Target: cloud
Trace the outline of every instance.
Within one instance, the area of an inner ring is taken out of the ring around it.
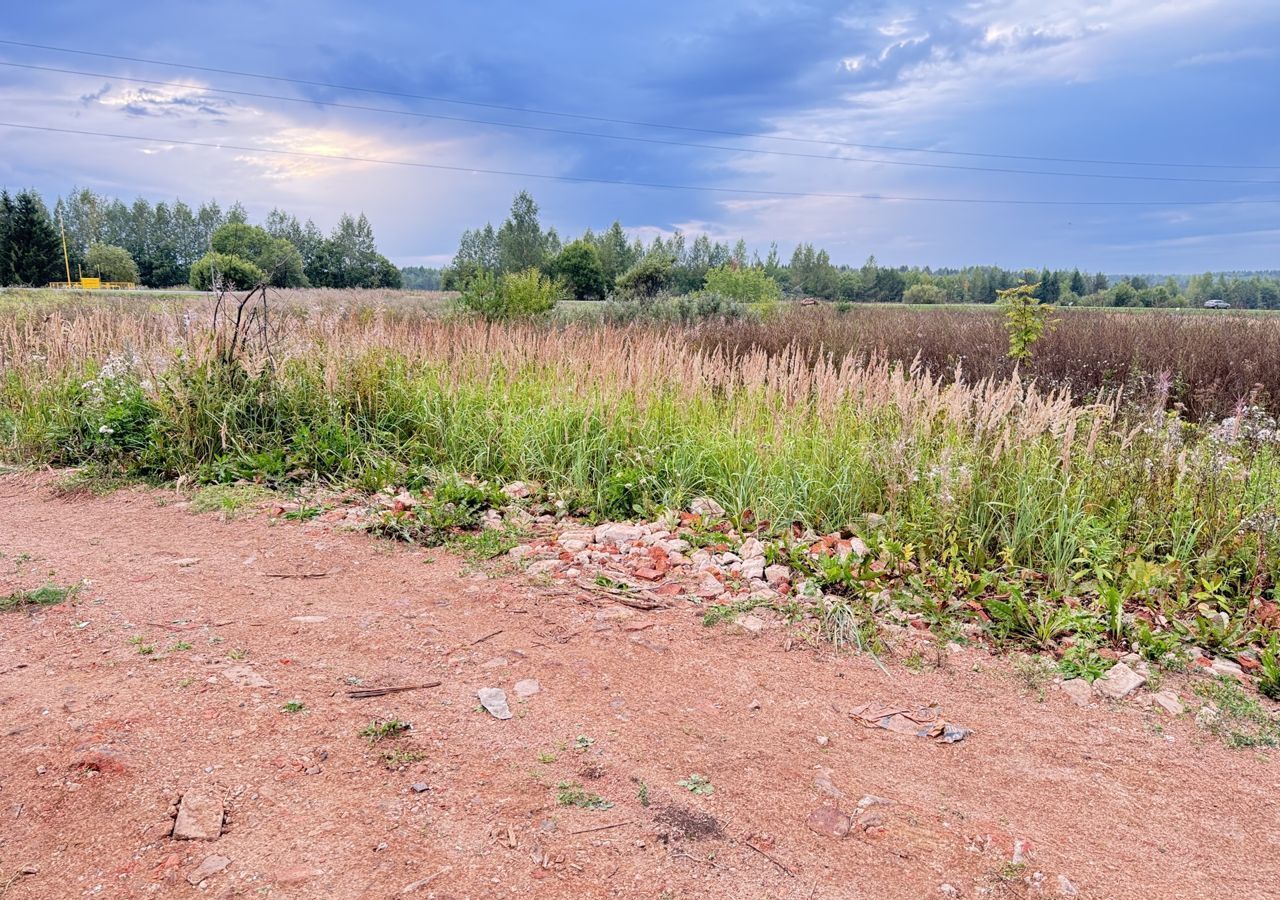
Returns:
[[[1280,55],[1274,47],[1249,47],[1243,48],[1196,54],[1178,61],[1177,66],[1214,66],[1253,60],[1268,60],[1275,59]]]

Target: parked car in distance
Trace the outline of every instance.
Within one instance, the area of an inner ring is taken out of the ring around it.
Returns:
[[[1211,299],[1204,302],[1203,307],[1207,309],[1230,309],[1230,303],[1220,299]]]

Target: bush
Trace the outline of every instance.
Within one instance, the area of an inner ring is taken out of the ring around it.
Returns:
[[[85,268],[106,281],[137,283],[139,279],[138,267],[127,250],[118,246],[95,243],[89,247],[85,257]]]
[[[918,283],[905,290],[903,297],[903,302],[909,304],[940,304],[946,302],[946,293],[936,285],[927,283]]]
[[[491,321],[535,316],[550,312],[560,297],[563,288],[534,268],[530,268],[521,272],[504,274],[500,279],[490,272],[483,272],[471,279],[463,289],[457,301],[458,306]]]
[[[264,271],[253,263],[240,257],[215,251],[204,256],[192,266],[189,282],[193,289],[205,291],[213,289],[212,274],[215,268],[220,286],[230,290],[250,288],[267,280]]]
[[[672,259],[664,254],[651,253],[617,278],[616,289],[622,299],[650,299],[656,296],[671,283],[674,263]]]
[[[274,237],[262,228],[241,223],[228,223],[217,229],[211,237],[212,250],[216,253],[237,257],[251,263],[263,272],[271,285],[277,287],[299,287],[307,284],[302,257],[296,247],[286,239]]]
[[[554,261],[552,268],[554,275],[561,280],[576,300],[602,300],[607,292],[608,286],[599,252],[595,246],[583,240],[576,240],[566,246]]]
[[[747,267],[722,266],[708,270],[704,284],[705,290],[738,302],[747,303],[759,303],[776,302],[781,296],[781,290],[778,284],[762,267]]]

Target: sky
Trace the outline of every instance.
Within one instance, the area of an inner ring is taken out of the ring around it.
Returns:
[[[384,252],[402,266],[447,264],[463,229],[502,220],[516,191],[528,190],[563,237],[619,221],[632,236],[702,234],[788,254],[798,241],[827,248],[835,262],[952,266],[971,264],[1163,273],[1280,268],[1280,2],[1269,0],[940,0],[933,2],[556,2],[396,0],[361,5],[337,0],[116,4],[64,0],[13,5],[0,22],[0,40],[61,48],[0,45],[0,122],[138,137],[144,141],[0,126],[0,185],[56,196],[77,185],[124,198],[241,201],[256,221],[278,206],[329,229],[343,211],[367,213]]]

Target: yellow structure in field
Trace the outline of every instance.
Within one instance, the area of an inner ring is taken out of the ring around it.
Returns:
[[[50,282],[47,286],[54,289],[71,289],[76,288],[86,290],[127,290],[136,288],[136,284],[132,282],[103,281],[98,277],[88,277],[81,275],[78,281],[74,282],[71,279],[69,260],[65,230],[61,215],[59,213],[59,223],[61,231],[64,254],[64,264],[67,280],[63,282]]]
[[[104,281],[100,278],[83,276],[77,281],[55,282],[48,283],[47,287],[54,289],[110,290],[131,290],[136,288],[136,284],[132,282],[124,282]]]

